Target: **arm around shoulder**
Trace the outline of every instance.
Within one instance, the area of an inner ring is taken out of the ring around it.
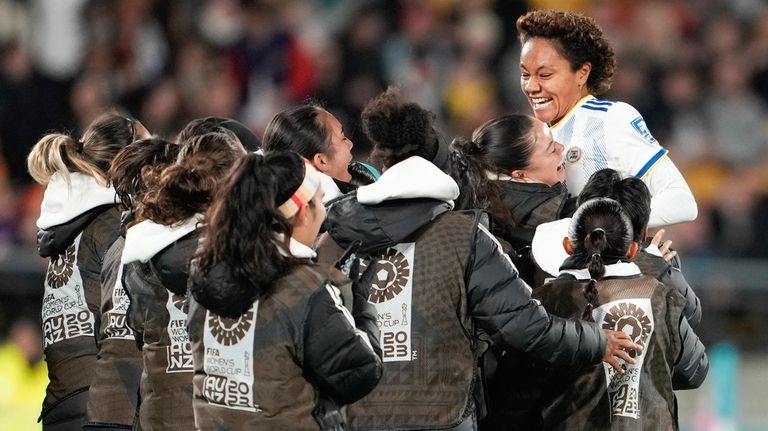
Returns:
[[[383,372],[383,366],[380,356],[374,349],[369,332],[360,330],[355,326],[353,317],[342,304],[338,293],[332,285],[328,284],[314,292],[310,298],[308,312],[304,325],[304,369],[318,387],[322,395],[328,396],[340,404],[348,404],[358,400],[370,392],[377,384]],[[374,342],[378,347],[378,338]],[[366,329],[370,330],[369,324]]]
[[[484,229],[480,228],[473,244],[474,259],[467,288],[470,313],[475,321],[491,338],[494,343],[501,346],[519,349],[537,358],[556,364],[579,366],[600,362],[607,342],[604,334],[594,323],[563,319],[549,315],[538,301],[531,299],[531,289],[518,275],[514,265],[502,251],[493,237]]]

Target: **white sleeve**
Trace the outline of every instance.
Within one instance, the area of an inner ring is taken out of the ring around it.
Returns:
[[[644,119],[636,109],[630,105],[622,102],[617,102],[608,109],[604,125],[606,144],[609,158],[608,163],[609,167],[617,170],[624,176],[632,176],[643,177],[667,152],[652,135],[646,126]]]
[[[606,136],[612,159],[608,161],[610,166],[616,169],[625,176],[636,176],[642,179],[648,187],[652,197],[649,227],[655,227],[694,220],[697,215],[696,202],[683,176],[668,157],[668,151],[659,145],[648,129],[643,118],[635,108],[625,103],[617,102],[609,109],[606,124]]]
[[[651,196],[651,211],[649,227],[656,227],[694,220],[697,216],[697,205],[690,189],[682,175],[671,160],[665,156],[656,163],[646,174],[642,179],[649,189]]]

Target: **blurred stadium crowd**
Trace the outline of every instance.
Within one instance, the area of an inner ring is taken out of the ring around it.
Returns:
[[[529,8],[576,9],[596,18],[616,48],[619,66],[609,98],[630,102],[644,115],[652,132],[682,169],[701,207],[698,222],[674,228],[675,242],[687,255],[768,256],[767,218],[760,216],[768,211],[768,116],[768,5],[762,0],[606,0],[532,1],[450,0],[382,1],[298,0],[131,0],[0,0],[0,143],[3,161],[0,171],[0,244],[7,249],[10,244],[33,243],[40,191],[26,174],[24,160],[29,149],[46,130],[78,130],[110,106],[121,106],[161,136],[171,136],[190,119],[210,114],[237,118],[259,133],[276,111],[311,97],[323,103],[342,121],[353,140],[357,157],[364,160],[369,147],[358,127],[361,106],[390,83],[398,83],[413,100],[437,113],[447,138],[467,133],[487,119],[508,111],[529,111],[519,89],[518,50],[514,20]]]
[[[519,89],[519,44],[515,32],[515,19],[530,8],[576,9],[597,19],[618,55],[618,68],[608,98],[629,102],[643,114],[650,129],[687,178],[699,205],[698,220],[668,229],[668,235],[685,258],[768,258],[768,97],[768,1],[757,0],[293,0],[0,0],[0,263],[13,257],[33,262],[43,271],[46,262],[35,257],[34,249],[42,188],[32,183],[24,161],[30,148],[44,133],[58,129],[77,132],[108,108],[117,107],[140,119],[151,132],[170,138],[191,119],[210,115],[237,118],[259,134],[277,111],[310,98],[323,103],[344,125],[358,159],[364,160],[370,148],[360,129],[359,114],[366,101],[394,82],[414,101],[435,112],[447,140],[466,134],[488,119],[510,111],[531,112]],[[27,309],[10,301],[0,307],[0,329],[12,341],[14,329],[8,324],[16,314],[39,318],[37,297]],[[725,326],[713,312],[704,339],[730,338],[736,332],[751,340],[758,325]],[[703,303],[733,304],[734,314],[756,302],[732,298],[716,288],[702,296]],[[30,347],[25,354],[31,362],[42,352]],[[36,395],[29,398],[30,413],[38,409]],[[0,291],[7,296],[15,286],[5,285]]]

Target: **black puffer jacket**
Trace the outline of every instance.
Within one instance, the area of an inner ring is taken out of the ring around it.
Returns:
[[[592,324],[579,321],[562,320],[548,316],[537,301],[530,300],[530,288],[518,278],[514,267],[505,255],[501,253],[495,238],[481,230],[471,247],[474,258],[473,265],[469,267],[469,307],[475,320],[495,342],[517,348],[553,363],[573,365],[596,363],[602,356],[606,341],[600,330]],[[414,199],[390,201],[374,206],[359,204],[352,193],[333,205],[324,225],[328,233],[344,249],[357,239],[363,242],[359,253],[365,253],[397,244],[406,240],[450,209],[445,203],[432,199]]]
[[[686,318],[691,328],[695,329],[700,323],[702,316],[702,312],[699,299],[681,271],[681,264],[679,256],[674,259],[670,262],[665,261],[663,257],[650,253],[646,250],[641,250],[633,260],[638,266],[643,274],[649,275],[654,277],[665,285],[678,292],[684,298],[684,303],[683,314]]]
[[[190,278],[189,334],[195,363],[194,384],[194,408],[197,425],[202,429],[244,430],[248,429],[341,430],[345,422],[341,406],[356,401],[375,387],[382,374],[382,367],[375,310],[367,301],[356,299],[351,316],[343,305],[337,285],[351,282],[335,269],[322,267],[307,260],[294,268],[277,282],[274,293],[258,301],[249,298],[231,277],[231,272],[221,263],[204,274],[197,269],[196,260],[192,264]],[[236,399],[229,388],[229,397],[221,396],[216,387],[230,388],[234,385],[241,389]]]
[[[127,311],[129,307],[129,301],[122,282],[123,265],[120,260],[124,246],[124,237],[120,236],[109,249],[104,258],[104,265],[102,270],[101,325],[99,333],[99,352],[97,362],[92,370],[93,378],[90,389],[87,410],[87,427],[99,428],[104,427],[119,429],[131,429],[137,416],[139,401],[139,384],[143,366],[142,355],[136,344],[135,334],[127,322]]]
[[[42,310],[45,354],[50,380],[44,402],[42,417],[46,416],[47,411],[68,397],[87,390],[93,376],[92,372],[98,351],[96,340],[100,319],[101,271],[105,252],[120,234],[120,212],[112,205],[103,205],[86,211],[66,223],[40,230],[38,234],[38,247],[40,256],[52,258],[46,272],[45,293]]]
[[[597,299],[591,317],[604,327],[627,332],[645,350],[635,357],[636,363],[625,367],[625,375],[617,375],[605,364],[576,372],[569,370],[549,374],[546,370],[541,373],[548,376],[548,382],[539,386],[543,389],[542,404],[543,429],[581,429],[640,430],[677,429],[677,406],[673,389],[692,389],[700,386],[708,373],[708,360],[704,347],[682,314],[683,298],[675,291],[652,277],[641,275],[639,268],[631,263],[618,262],[606,265],[606,276],[596,281]],[[586,270],[565,270],[557,279],[535,291],[534,295],[554,314],[566,317],[579,317],[588,306],[583,293],[590,277]],[[578,259],[573,258],[563,264],[564,269],[578,267]]]
[[[476,331],[466,341],[467,347],[476,351],[477,333],[483,332],[495,344],[522,350],[535,357],[559,365],[577,367],[600,362],[606,341],[601,329],[590,323],[550,317],[540,304],[530,298],[530,289],[518,276],[515,267],[502,251],[497,241],[485,228],[477,227],[475,219],[466,215],[449,212],[452,206],[446,199],[435,195],[437,180],[428,178],[435,166],[413,161],[417,156],[400,163],[383,174],[376,186],[377,190],[361,188],[356,192],[327,204],[328,214],[324,226],[329,237],[321,240],[318,252],[321,261],[330,262],[336,259],[342,250],[355,241],[362,242],[360,254],[367,254],[408,243],[415,243],[416,266],[408,270],[413,272],[413,290],[434,289],[432,298],[442,296],[441,292],[452,292],[458,287],[464,291],[465,303],[459,296],[451,307],[454,314],[466,313]],[[467,244],[452,243],[450,238],[430,238],[431,230],[441,223],[451,223],[457,227],[454,231],[468,228],[474,232]],[[452,268],[439,268],[439,263],[426,274],[424,266],[419,266],[419,252],[425,256],[443,252]],[[422,308],[424,315],[431,315],[429,308],[435,304],[412,304],[413,338],[430,337],[429,333],[417,333]],[[421,402],[416,391],[400,391],[396,403],[416,405]],[[385,362],[385,376],[403,371],[402,362]],[[369,196],[386,196],[377,204],[363,204],[358,201],[361,191]],[[470,414],[475,407],[473,403],[462,407],[465,415]],[[457,257],[463,264],[457,270],[452,263]],[[447,426],[452,423],[429,423],[432,427]],[[398,424],[397,428],[415,429],[413,425]],[[384,389],[383,381],[369,398]],[[420,251],[420,244],[434,249]],[[422,296],[413,292],[413,298]]]
[[[186,289],[189,262],[197,246],[199,232],[182,230],[174,231],[170,228],[152,224],[146,221],[128,228],[123,256],[124,268],[123,280],[125,288],[130,298],[128,313],[128,323],[135,332],[137,345],[141,345],[144,369],[141,378],[140,424],[143,430],[162,429],[189,429],[194,427],[194,417],[190,408],[192,401],[192,357],[186,327]]]

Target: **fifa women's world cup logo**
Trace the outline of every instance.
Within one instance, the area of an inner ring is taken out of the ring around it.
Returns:
[[[410,276],[410,269],[408,261],[404,255],[395,248],[388,248],[380,255],[375,257],[371,264],[377,265],[376,272],[374,276],[369,297],[369,301],[375,304],[381,303],[392,299],[403,291],[407,284]]]
[[[48,285],[52,288],[55,289],[65,286],[73,274],[75,258],[75,245],[73,242],[65,251],[59,255],[51,258],[46,277]]]
[[[252,308],[242,315],[237,319],[226,318],[209,313],[209,324],[211,333],[220,345],[229,346],[236,344],[243,339],[253,323],[254,310]]]
[[[605,316],[602,326],[605,329],[609,329],[624,332],[631,337],[633,342],[644,347],[652,331],[652,322],[643,309],[634,304],[622,302],[615,306],[613,306]],[[638,353],[632,349],[629,353],[633,359]]]

